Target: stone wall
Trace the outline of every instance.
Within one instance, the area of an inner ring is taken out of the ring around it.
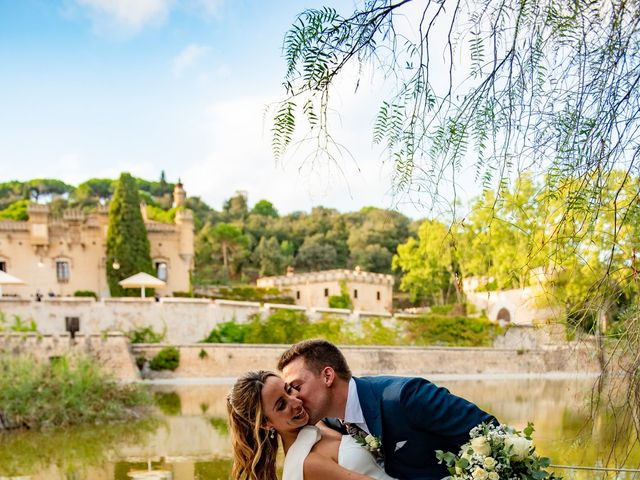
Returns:
[[[355,375],[376,375],[381,374],[404,375],[428,375],[527,374],[562,372],[596,373],[600,371],[594,350],[587,346],[577,345],[572,347],[528,350],[518,349],[407,347],[383,347],[347,346],[341,347]],[[268,345],[193,344],[180,346],[180,365],[175,372],[149,372],[150,378],[181,378],[236,377],[250,370],[275,370],[279,356],[286,349],[287,345]],[[164,345],[153,344],[133,345],[133,355],[150,360]]]
[[[362,317],[373,315],[385,317],[390,315],[339,309],[319,308],[315,309],[288,305],[264,304],[238,301],[164,297],[157,302],[152,298],[109,298],[97,301],[89,297],[64,297],[44,298],[39,302],[31,300],[7,297],[0,299],[0,312],[4,314],[5,321],[11,324],[15,315],[19,316],[22,321],[34,320],[40,333],[49,334],[65,333],[65,317],[78,317],[80,322],[80,333],[91,335],[114,331],[127,332],[137,328],[150,327],[157,332],[166,332],[165,342],[175,344],[185,344],[198,342],[204,339],[215,326],[222,322],[233,320],[243,323],[256,313],[267,315],[276,309],[294,309],[304,311],[312,321],[328,314],[350,321],[356,322]]]
[[[126,381],[138,380],[140,375],[130,351],[129,339],[120,334],[96,335],[77,335],[73,340],[68,334],[54,335],[46,335],[18,333],[7,334],[0,332],[0,352],[16,355],[30,355],[39,360],[47,361],[52,357],[86,355],[94,357],[106,370],[117,378]]]

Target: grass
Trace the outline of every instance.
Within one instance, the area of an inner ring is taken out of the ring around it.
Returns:
[[[12,426],[38,430],[50,428],[86,424],[105,424],[113,422],[120,422],[140,418],[143,412],[142,407],[151,405],[151,396],[141,386],[120,384],[104,372],[93,359],[57,357],[50,362],[40,362],[28,356],[16,357],[0,354],[0,413]]]

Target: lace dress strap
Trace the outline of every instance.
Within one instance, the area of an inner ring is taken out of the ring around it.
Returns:
[[[321,435],[319,429],[314,426],[307,425],[301,429],[296,440],[289,449],[285,458],[283,468],[283,480],[303,480],[303,467],[304,461],[312,448],[320,439]]]

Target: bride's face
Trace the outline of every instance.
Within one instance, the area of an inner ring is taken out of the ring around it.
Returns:
[[[304,408],[302,402],[296,395],[292,395],[291,387],[286,386],[282,379],[276,376],[271,376],[267,378],[261,391],[261,401],[264,414],[267,419],[265,426],[268,428],[275,428],[276,431],[281,432],[296,430],[307,424],[309,419],[308,415]]]

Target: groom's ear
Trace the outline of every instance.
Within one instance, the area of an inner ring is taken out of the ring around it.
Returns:
[[[331,387],[336,377],[335,371],[332,367],[326,366],[321,372],[321,377],[323,381],[327,387]]]

